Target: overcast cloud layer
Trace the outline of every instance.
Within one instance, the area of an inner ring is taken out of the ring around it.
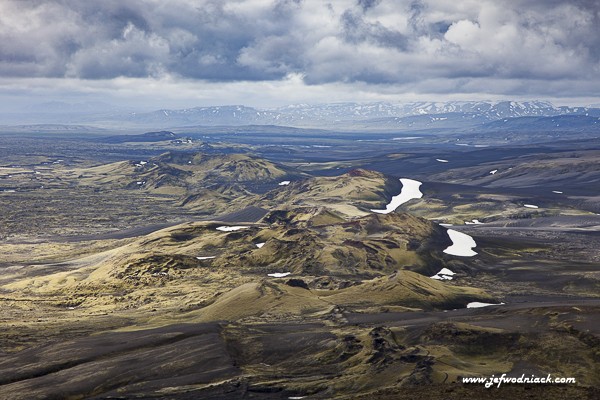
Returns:
[[[114,0],[92,1],[70,0],[3,0],[0,4],[0,89],[3,95],[80,93],[98,93],[114,96],[134,96],[135,86],[151,85],[140,93],[158,95],[162,90],[179,91],[182,99],[205,102],[212,98],[225,102],[232,96],[240,96],[238,103],[266,103],[306,101],[314,97],[319,101],[350,99],[353,93],[369,98],[403,98],[407,95],[446,98],[461,94],[467,97],[513,96],[535,98],[594,99],[600,91],[600,1],[512,0],[459,0],[455,1],[395,0],[248,0],[244,1],[226,0]],[[231,90],[229,97],[218,91]]]

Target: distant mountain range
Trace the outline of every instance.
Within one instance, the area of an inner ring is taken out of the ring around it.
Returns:
[[[357,122],[359,127],[367,128],[418,127],[424,128],[436,125],[447,127],[479,124],[507,118],[524,117],[539,117],[563,115],[582,115],[591,114],[600,115],[600,110],[581,107],[555,107],[551,103],[538,101],[526,102],[447,102],[443,103],[423,102],[396,104],[382,102],[365,104],[351,103],[341,103],[314,105],[303,104],[263,110],[244,106],[226,106],[200,107],[177,110],[160,110],[148,113],[132,113],[124,117],[125,122],[139,124],[150,123],[167,127],[193,125],[218,126],[265,125],[330,128],[353,128]]]
[[[452,102],[370,103],[338,103],[313,105],[301,104],[269,109],[259,109],[240,105],[201,107],[181,109],[166,109],[141,113],[124,110],[120,111],[103,104],[95,111],[92,104],[87,103],[84,107],[57,105],[48,105],[45,113],[29,110],[27,114],[3,116],[4,120],[10,122],[19,116],[30,118],[22,123],[50,123],[83,124],[106,127],[147,128],[161,129],[200,126],[235,126],[264,125],[309,128],[361,130],[400,130],[469,128],[485,125],[490,129],[494,127],[504,129],[505,120],[517,118],[539,118],[565,116],[585,117],[575,125],[588,125],[600,116],[600,108],[557,106],[545,101],[527,101],[523,102],[507,101],[456,101]],[[534,120],[526,119],[519,122],[521,127]],[[575,119],[571,118],[565,123],[575,123]],[[550,122],[544,125],[556,126]]]

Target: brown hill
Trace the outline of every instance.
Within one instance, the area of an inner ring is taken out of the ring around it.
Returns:
[[[370,209],[379,207],[387,203],[392,196],[398,194],[400,190],[400,183],[393,180],[388,180],[382,173],[360,169],[355,169],[339,176],[329,177],[314,177],[290,183],[288,186],[269,192],[263,199],[267,204],[272,204],[272,208],[289,208],[294,209],[299,206],[324,207],[346,217],[364,216],[371,213]]]
[[[468,299],[490,299],[483,292],[441,283],[405,269],[420,270],[430,275],[446,264],[442,251],[450,242],[444,229],[426,220],[405,214],[370,215],[349,221],[335,221],[333,214],[323,208],[301,209],[296,213],[275,211],[263,218],[267,223],[234,226],[211,222],[189,223],[155,232],[126,245],[93,257],[73,262],[70,269],[19,280],[3,287],[24,296],[52,296],[63,304],[76,305],[90,312],[125,309],[203,309],[206,305],[219,301],[222,309],[227,304],[221,294],[232,289],[249,296],[269,281],[287,274],[294,279],[291,286],[275,282],[276,292],[283,290],[281,296],[296,296],[298,301],[308,303],[297,307],[324,311],[332,304],[366,307],[391,305],[423,308],[464,306]],[[231,311],[232,315],[249,316],[256,307],[241,311]],[[285,303],[279,312],[296,314],[297,306],[287,309]],[[314,222],[331,217],[331,223],[324,225]],[[227,315],[227,311],[221,309],[213,315]],[[200,312],[204,321],[212,313]],[[273,218],[285,214],[289,221]],[[359,297],[370,301],[357,302]]]

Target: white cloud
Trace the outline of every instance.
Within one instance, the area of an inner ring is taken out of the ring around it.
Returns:
[[[477,46],[481,39],[481,30],[478,23],[467,20],[461,20],[452,24],[444,36],[446,40],[461,47],[462,48],[469,49],[474,46]]]
[[[522,0],[500,2],[492,0],[428,1],[405,0],[369,1],[341,0],[327,3],[319,0],[206,0],[202,1],[178,0],[166,3],[156,0],[82,2],[73,0],[37,1],[4,0],[0,5],[0,77],[29,86],[39,78],[54,78],[55,87],[74,86],[85,92],[97,90],[96,86],[112,88],[117,97],[129,91],[127,78],[145,79],[150,87],[181,87],[179,94],[202,100],[207,92],[214,96],[217,87],[232,89],[243,98],[266,96],[265,104],[283,97],[269,92],[268,87],[276,87],[290,97],[288,102],[330,92],[331,101],[347,97],[353,90],[374,97],[386,97],[392,94],[469,94],[473,96],[588,97],[598,92],[600,65],[599,8],[597,2]],[[189,94],[185,87],[202,87],[199,94]],[[293,85],[295,92],[287,89],[298,76],[304,81]],[[217,98],[229,98],[227,94],[218,92]],[[265,90],[258,95],[248,88]]]

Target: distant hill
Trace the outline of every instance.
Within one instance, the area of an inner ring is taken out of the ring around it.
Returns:
[[[536,118],[570,116],[600,117],[600,108],[557,106],[545,101],[454,101],[452,102],[424,102],[392,103],[386,102],[362,103],[300,104],[268,109],[262,109],[239,105],[197,107],[181,109],[163,109],[150,112],[133,112],[125,110],[99,109],[80,107],[77,112],[69,112],[70,108],[61,104],[49,106],[50,112],[28,112],[20,114],[0,115],[8,124],[20,119],[32,123],[60,123],[78,125],[92,125],[123,129],[149,129],[172,130],[214,127],[236,127],[261,126],[354,131],[373,131],[431,129],[464,129],[496,121],[502,121],[517,118]]]
[[[596,131],[600,131],[600,117],[585,115],[558,115],[547,117],[524,117],[504,119],[487,123],[481,126],[479,129],[497,132],[500,131],[543,131],[588,130],[592,129]]]
[[[140,142],[158,142],[168,140],[173,140],[179,137],[175,133],[168,131],[160,131],[156,132],[148,132],[138,135],[118,135],[100,138],[99,141],[107,143],[117,143]]]
[[[451,126],[488,122],[505,118],[554,116],[569,114],[584,115],[591,112],[600,115],[599,110],[580,107],[556,107],[548,102],[537,101],[525,102],[503,101],[499,102],[434,102],[388,103],[383,102],[362,104],[358,103],[342,103],[311,105],[293,105],[271,109],[258,109],[241,105],[227,106],[201,107],[173,110],[164,109],[148,113],[133,113],[121,118],[127,124],[152,124],[160,126],[178,126],[193,125],[216,126],[266,125],[281,125],[297,127],[350,128],[358,126],[369,128],[405,127],[414,128],[425,126],[432,123],[445,127],[451,122]]]
[[[92,126],[82,125],[58,124],[29,124],[25,125],[5,126],[0,126],[0,132],[5,133],[47,133],[51,134],[70,133],[105,134],[106,130],[102,128]]]

